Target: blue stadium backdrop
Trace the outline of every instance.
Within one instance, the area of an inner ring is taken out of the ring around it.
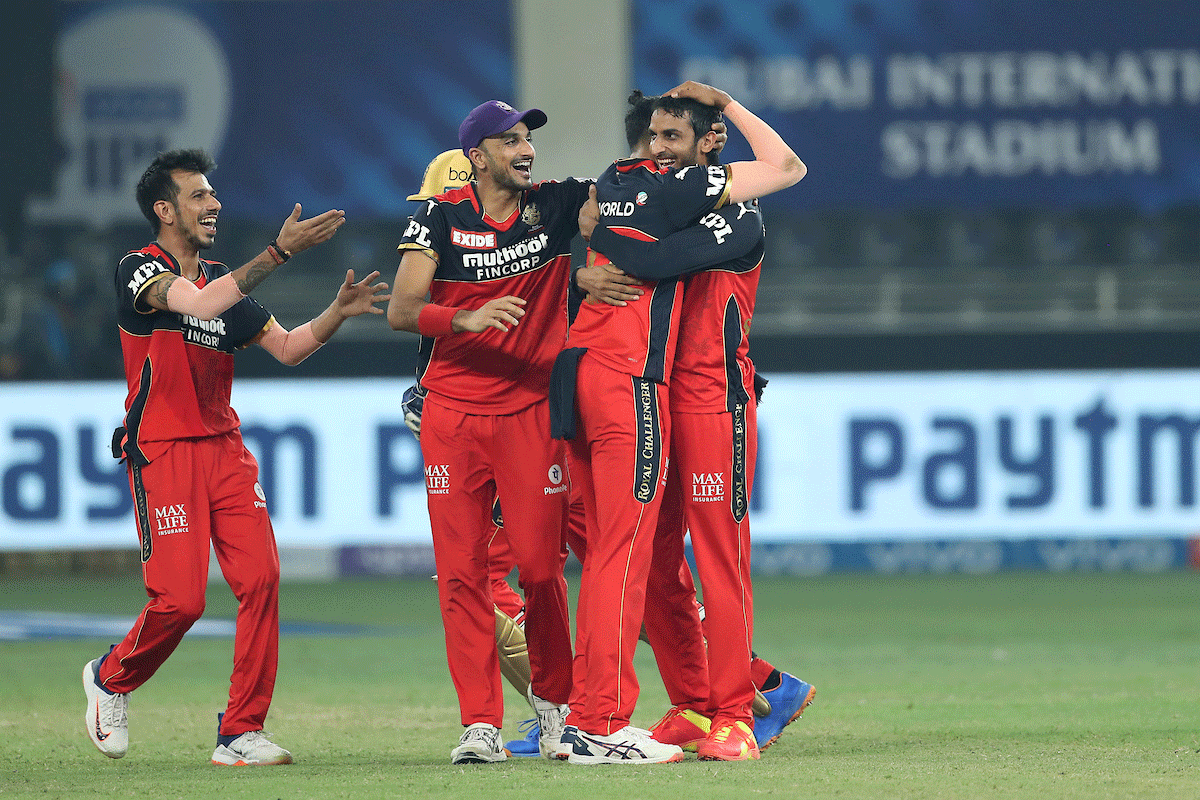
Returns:
[[[811,166],[801,191],[785,192],[764,202],[800,208],[1018,206],[1070,207],[1123,204],[1153,212],[1175,203],[1200,199],[1200,44],[1200,4],[1176,2],[1001,0],[788,0],[766,3],[726,3],[709,0],[635,0],[634,83],[649,95],[663,91],[688,78],[721,86],[777,128]],[[744,145],[733,141],[728,158],[746,157]]]
[[[406,217],[412,210],[405,198],[419,184],[425,163],[457,141],[458,122],[483,98],[514,96],[510,4],[477,0],[384,2],[345,0],[336,3],[265,0],[220,0],[156,5],[119,2],[63,3],[57,57],[63,70],[59,95],[60,128],[67,147],[54,196],[30,205],[32,218],[49,222],[85,220],[95,223],[140,219],[131,194],[141,170],[157,150],[202,145],[218,158],[223,217],[275,221],[300,197],[308,209],[339,208],[360,219]]]

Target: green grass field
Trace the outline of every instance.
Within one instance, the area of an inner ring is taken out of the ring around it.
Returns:
[[[116,762],[95,751],[82,727],[81,665],[107,648],[107,639],[0,642],[0,731],[0,796],[186,798],[373,798],[421,796],[476,798],[711,798],[768,796],[799,798],[1193,798],[1200,795],[1200,575],[1173,572],[1165,575],[1008,575],[981,577],[832,576],[816,579],[761,579],[757,584],[757,647],[764,656],[818,686],[817,701],[757,763],[584,768],[534,759],[515,759],[501,765],[454,767],[447,760],[458,735],[457,708],[447,673],[432,581],[405,580],[285,585],[281,603],[284,620],[367,624],[383,628],[382,635],[355,637],[284,637],[275,699],[267,727],[298,759],[291,767],[223,769],[209,766],[217,711],[223,708],[231,659],[229,639],[187,639],[158,675],[131,697],[131,752]],[[144,599],[136,577],[110,581],[64,577],[0,581],[0,609],[40,609],[134,615]],[[633,722],[648,727],[665,709],[666,699],[648,651],[637,654],[644,692]],[[207,616],[230,618],[235,607],[226,587],[216,584],[210,589]],[[509,688],[506,738],[514,738],[527,709]]]

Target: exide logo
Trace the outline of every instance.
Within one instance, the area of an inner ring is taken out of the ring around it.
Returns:
[[[451,232],[452,244],[465,248],[479,250],[496,248],[496,234],[492,232],[485,233],[464,231],[452,227]]]

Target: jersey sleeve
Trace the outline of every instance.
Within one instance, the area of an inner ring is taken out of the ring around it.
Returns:
[[[164,277],[175,274],[164,261],[155,258],[150,254],[142,252],[133,252],[126,255],[119,263],[115,279],[120,307],[143,314],[151,314],[156,310],[141,300],[143,294],[148,287]]]
[[[246,347],[257,336],[274,322],[274,317],[264,306],[252,297],[246,296],[220,315],[225,322],[228,332],[227,347],[229,352]],[[206,261],[205,265],[209,275],[209,281],[215,280],[231,272],[230,268],[223,263]]]
[[[590,244],[593,249],[603,254],[618,268],[641,279],[658,280],[684,275],[710,268],[745,255],[760,241],[762,234],[762,218],[756,202],[750,201],[707,213],[698,222],[657,241],[644,241],[619,234],[606,227],[597,226],[593,232]]]
[[[673,228],[682,228],[690,224],[703,215],[727,204],[729,197],[729,169],[726,165],[704,166],[695,165],[683,168],[670,175],[663,185],[666,213]]]
[[[241,349],[245,347],[257,336],[275,322],[274,317],[257,301],[250,297],[244,297],[223,315],[229,324],[230,330],[230,343],[234,349]]]
[[[429,256],[435,263],[439,263],[439,251],[443,243],[448,241],[448,226],[444,208],[437,198],[427,199],[410,219],[398,247],[399,251],[417,250]]]
[[[574,208],[576,218],[583,205],[587,202],[590,188],[595,182],[590,179],[586,179],[566,178],[561,184],[566,195],[566,202],[569,206]]]

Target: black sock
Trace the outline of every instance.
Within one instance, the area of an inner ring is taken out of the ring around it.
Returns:
[[[761,692],[768,692],[778,687],[781,683],[782,678],[781,673],[778,669],[773,669],[769,676],[766,679],[760,689]]]

